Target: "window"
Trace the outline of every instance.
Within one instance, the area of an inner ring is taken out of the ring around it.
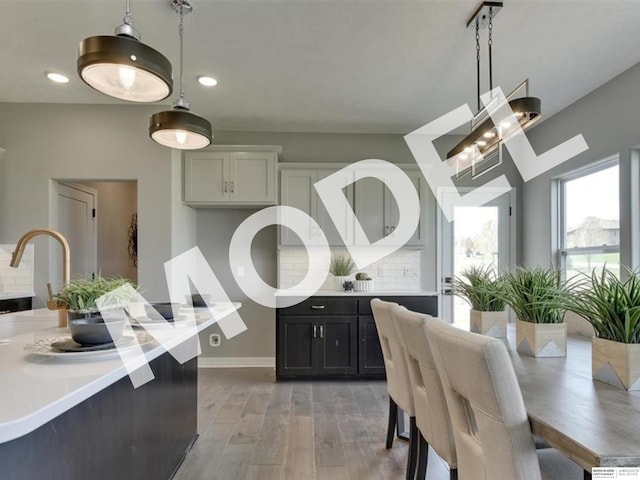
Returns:
[[[619,276],[620,262],[619,168],[617,159],[606,161],[560,178],[558,182],[559,216],[558,237],[560,268],[566,272],[566,278],[570,278],[579,273],[591,274],[594,269],[605,266]]]

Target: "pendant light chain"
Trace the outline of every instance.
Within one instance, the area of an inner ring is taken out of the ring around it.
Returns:
[[[123,24],[131,26],[132,24],[132,16],[130,10],[130,0],[126,0],[126,10],[125,15],[123,18]]]
[[[481,93],[480,88],[481,90],[480,83],[480,46],[479,23],[480,22],[476,21],[475,31],[476,49],[476,56],[477,78],[477,110],[479,111],[481,110],[480,97]]]
[[[492,37],[493,24],[492,23],[493,11],[493,7],[490,7],[489,12],[488,35],[488,49],[489,63],[488,61],[489,69],[489,91],[492,92],[493,90],[492,65],[492,46],[493,42]]]
[[[183,23],[184,19],[184,9],[181,5],[180,10],[179,37],[180,39],[180,61],[179,68],[180,72],[179,87],[179,96],[181,101],[185,100],[184,99],[183,78],[183,43],[184,27]]]

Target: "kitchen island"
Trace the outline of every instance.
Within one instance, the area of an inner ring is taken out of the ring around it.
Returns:
[[[119,353],[71,358],[63,355],[40,355],[26,352],[24,347],[53,338],[67,335],[65,329],[57,329],[57,313],[42,309],[0,316],[0,383],[3,387],[0,399],[0,477],[14,480],[53,479],[77,480],[96,479],[170,479],[179,467],[190,447],[197,437],[197,357],[180,364],[149,333],[163,340],[170,349],[182,347],[196,338],[194,328],[174,329],[165,325],[165,331],[154,335],[152,330],[142,334],[148,342],[141,347],[155,378],[135,389]],[[221,304],[196,315],[195,327],[200,331],[235,311],[240,304]]]

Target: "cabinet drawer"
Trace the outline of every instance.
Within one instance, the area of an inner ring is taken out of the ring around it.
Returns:
[[[296,305],[290,307],[278,309],[278,315],[352,315],[356,313],[357,309],[357,299],[353,298],[329,297],[311,297],[306,300]]]
[[[437,296],[394,296],[390,297],[382,296],[376,297],[361,297],[359,300],[358,314],[363,315],[371,315],[372,313],[370,304],[371,298],[379,298],[382,300],[397,303],[413,311],[426,314],[433,316],[437,316],[438,312],[437,301]]]
[[[30,297],[21,298],[0,300],[0,314],[15,312],[26,310],[31,310],[32,306],[32,298]]]

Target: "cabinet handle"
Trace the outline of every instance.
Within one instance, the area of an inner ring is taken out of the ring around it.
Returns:
[[[230,189],[231,193],[234,193],[234,183],[236,182],[232,181],[230,183]]]
[[[4,311],[0,311],[0,315],[4,314],[11,313],[11,310],[2,310]]]
[[[315,325],[313,325],[313,338],[317,338],[317,326]]]
[[[324,337],[324,328],[321,324],[319,328],[320,334],[320,338],[323,339]]]
[[[389,234],[389,226],[385,226],[384,229],[385,236]]]
[[[224,185],[223,188],[224,193],[228,193],[228,182],[226,181],[224,181],[223,184]]]
[[[390,229],[390,233],[393,233],[395,231],[396,227],[397,226],[391,226]]]
[[[311,308],[314,309],[323,309],[326,307],[323,305],[312,305]]]

